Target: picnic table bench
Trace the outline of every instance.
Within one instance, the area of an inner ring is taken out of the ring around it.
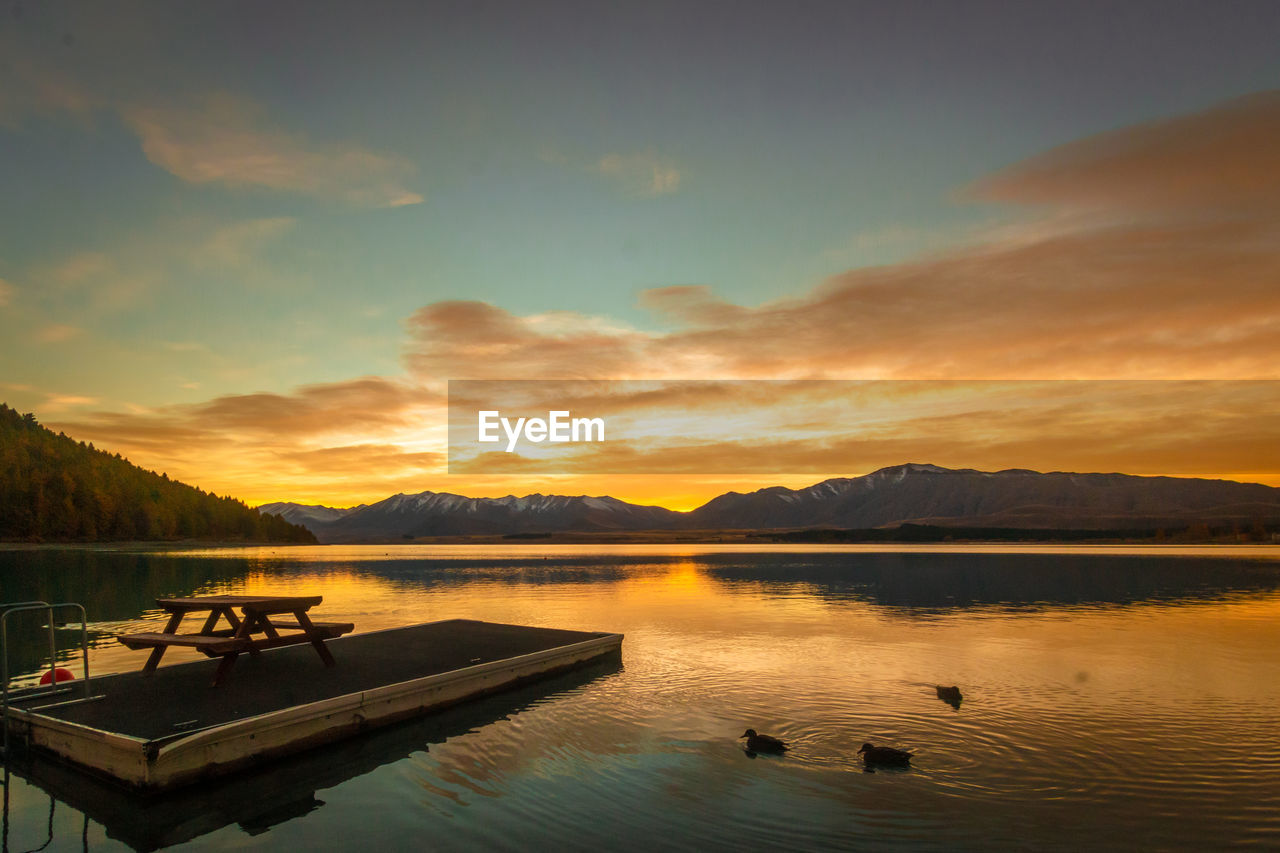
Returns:
[[[223,682],[239,654],[246,652],[254,656],[267,649],[303,643],[311,643],[327,667],[335,666],[335,662],[324,642],[355,630],[353,623],[312,621],[307,612],[322,601],[322,596],[247,596],[220,595],[180,598],[162,598],[156,600],[157,605],[171,615],[162,632],[144,632],[119,635],[116,639],[130,649],[152,649],[143,671],[145,675],[153,674],[168,647],[191,647],[210,657],[222,657],[213,682],[215,687]],[[208,615],[199,632],[180,634],[177,630],[187,613],[206,611]],[[293,621],[272,619],[284,614],[292,615]],[[218,623],[224,619],[229,627],[218,629]],[[298,632],[282,635],[281,630]]]

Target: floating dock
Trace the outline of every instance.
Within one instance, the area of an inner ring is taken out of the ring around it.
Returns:
[[[269,650],[256,657],[242,655],[233,675],[221,687],[210,687],[216,659],[161,667],[151,677],[134,672],[92,677],[92,699],[80,699],[76,693],[51,696],[38,690],[11,699],[7,721],[11,738],[138,791],[160,791],[253,767],[279,757],[556,674],[621,652],[621,634],[561,630],[462,620],[449,620],[348,636],[327,642],[338,666],[326,669],[308,645]]]
[[[257,835],[287,821],[304,816],[335,801],[330,789],[486,726],[536,709],[549,697],[576,690],[621,671],[620,655],[607,655],[594,662],[520,686],[275,760],[251,769],[162,792],[138,792],[82,771],[59,759],[30,751],[15,754],[6,766],[17,777],[103,826],[107,836],[140,851],[156,850],[192,840],[234,824],[249,835]]]

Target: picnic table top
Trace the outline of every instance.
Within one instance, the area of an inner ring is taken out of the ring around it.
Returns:
[[[323,601],[323,596],[291,596],[263,595],[256,596],[236,595],[213,595],[207,596],[169,598],[157,598],[156,602],[159,607],[170,611],[183,610],[212,610],[239,607],[260,612],[290,612],[310,609]]]

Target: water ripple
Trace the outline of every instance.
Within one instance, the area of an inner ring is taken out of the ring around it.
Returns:
[[[351,617],[363,630],[451,617],[624,632],[622,667],[451,726],[425,727],[422,741],[384,764],[322,792],[323,807],[270,829],[271,847],[324,848],[340,832],[358,826],[368,846],[397,849],[419,838],[442,850],[580,850],[1085,849],[1272,847],[1280,843],[1280,743],[1274,709],[1280,705],[1280,573],[1272,563],[1150,556],[812,553],[711,553],[663,554],[555,552],[550,560],[480,550],[436,559],[428,549],[406,549],[398,560],[345,548],[316,563],[270,556],[238,578],[214,571],[193,586],[222,592],[323,589],[326,611]],[[912,750],[911,767],[866,772],[856,750],[866,741]],[[749,727],[786,739],[793,749],[783,756],[748,756],[739,735]],[[156,612],[118,607],[93,630],[147,625]],[[93,651],[95,668],[139,665],[108,639]],[[937,699],[935,684],[958,684],[965,696],[958,710]],[[235,846],[217,832],[192,846]],[[180,559],[168,554],[167,572],[181,575]]]

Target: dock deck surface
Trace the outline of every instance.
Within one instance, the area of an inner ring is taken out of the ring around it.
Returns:
[[[547,697],[570,692],[621,670],[621,660],[609,657],[525,685],[371,731],[357,737],[307,750],[238,774],[162,793],[139,793],[79,770],[64,762],[28,752],[15,755],[9,765],[17,775],[103,826],[109,838],[117,839],[139,851],[154,850],[185,842],[235,823],[252,836],[280,823],[333,803],[329,789],[496,722],[536,710]]]
[[[103,697],[92,702],[47,708],[31,707],[35,713],[152,742],[187,735],[194,731],[310,703],[599,638],[607,634],[460,620],[450,620],[354,635],[328,641],[338,666],[324,668],[308,644],[267,651],[256,657],[242,654],[231,676],[219,687],[210,686],[218,660],[198,661],[162,667],[149,677],[135,671],[92,678],[92,692]]]

